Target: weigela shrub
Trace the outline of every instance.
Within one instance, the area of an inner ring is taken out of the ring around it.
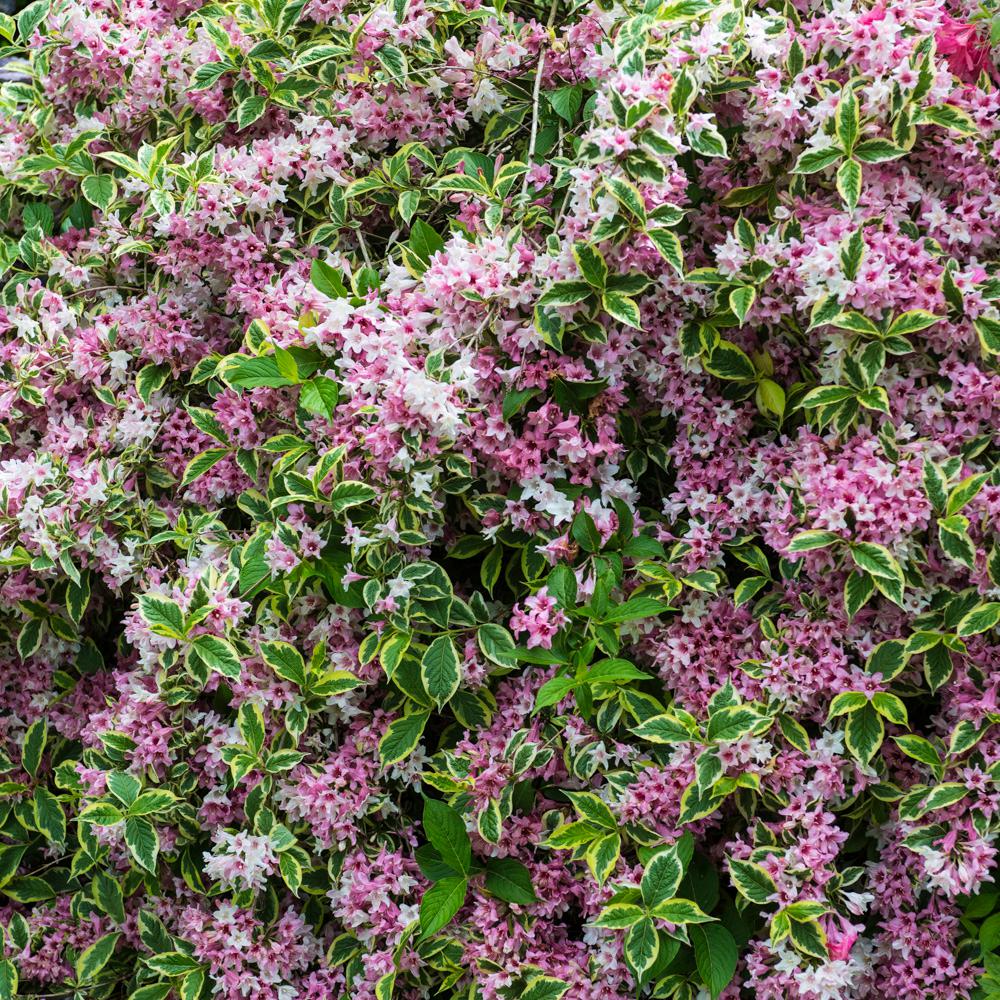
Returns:
[[[0,420],[0,644],[0,998],[622,1000],[629,997],[936,1000],[1000,996],[995,836],[1000,823],[1000,547],[1000,374],[1000,110],[988,12],[935,0],[595,1],[461,0],[40,0],[0,24],[5,81],[0,88]]]

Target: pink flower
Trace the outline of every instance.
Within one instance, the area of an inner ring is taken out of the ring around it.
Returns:
[[[974,83],[984,70],[993,78],[996,74],[996,69],[991,60],[991,53],[989,45],[982,37],[976,25],[954,19],[946,14],[936,33],[935,38],[938,52],[944,56],[952,73],[967,83]]]
[[[511,616],[511,627],[515,632],[528,633],[527,648],[540,647],[547,649],[551,648],[553,638],[560,628],[567,623],[568,619],[563,611],[557,608],[555,600],[543,589],[526,599],[523,606],[516,605]]]
[[[829,918],[826,929],[829,954],[831,961],[846,961],[849,957],[854,944],[858,937],[858,933],[854,926],[845,919],[839,916]]]

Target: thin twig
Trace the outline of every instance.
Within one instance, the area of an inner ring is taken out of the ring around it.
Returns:
[[[543,49],[540,53],[534,82],[532,98],[532,113],[530,137],[526,158],[527,169],[524,175],[521,193],[522,200],[526,195],[528,187],[531,162],[534,155],[537,140],[538,126],[538,117],[542,79],[547,51]],[[559,0],[552,0],[546,27],[547,31],[551,33]]]

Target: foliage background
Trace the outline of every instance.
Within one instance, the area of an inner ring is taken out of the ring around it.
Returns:
[[[0,87],[0,603],[0,996],[289,1000],[300,997],[620,1000],[625,997],[944,998],[1000,996],[996,864],[1000,583],[998,179],[998,111],[992,11],[932,0],[677,3],[282,0],[38,0],[0,23],[7,80]]]

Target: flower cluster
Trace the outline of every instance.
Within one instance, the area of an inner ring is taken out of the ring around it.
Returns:
[[[169,1000],[627,1000],[634,997],[686,1000],[986,1000],[1000,995],[1000,218],[1000,13],[959,0],[592,0],[215,0],[34,0],[15,17],[0,15],[0,946],[0,997],[65,996]]]

